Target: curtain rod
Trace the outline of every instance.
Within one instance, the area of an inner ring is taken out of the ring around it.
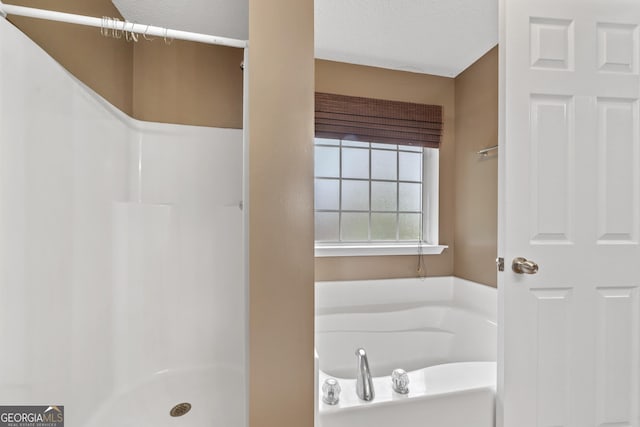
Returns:
[[[115,24],[115,29],[150,36],[164,37],[170,39],[177,39],[209,44],[219,45],[238,48],[246,48],[248,45],[247,41],[203,34],[170,29],[125,21],[112,21],[109,25],[110,30]],[[0,16],[14,15],[40,19],[49,20],[102,28],[104,21],[102,18],[91,17],[48,10],[5,4],[0,1]]]

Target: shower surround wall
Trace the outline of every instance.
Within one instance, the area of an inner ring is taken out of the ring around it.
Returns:
[[[117,425],[122,416],[135,424],[166,425],[172,421],[168,414],[172,406],[186,400],[194,405],[184,425],[202,425],[216,418],[221,425],[244,425],[245,298],[242,283],[242,131],[138,122],[118,111],[75,79],[9,23],[0,18],[0,340],[0,403],[64,404],[68,427]],[[238,386],[230,393],[217,385],[221,382]]]

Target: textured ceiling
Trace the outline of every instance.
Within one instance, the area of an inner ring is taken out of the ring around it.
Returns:
[[[458,74],[498,43],[498,0],[315,0],[315,41],[317,58],[452,77]],[[177,29],[242,39],[248,39],[248,0],[112,0],[127,20]]]
[[[498,39],[498,0],[315,0],[315,33],[316,57],[325,59],[454,77],[497,44]]]

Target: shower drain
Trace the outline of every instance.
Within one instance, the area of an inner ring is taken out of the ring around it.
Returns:
[[[170,410],[170,415],[173,417],[179,417],[184,415],[189,412],[192,406],[191,404],[187,402],[183,402],[176,405]]]

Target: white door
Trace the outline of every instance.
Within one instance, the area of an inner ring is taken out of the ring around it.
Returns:
[[[505,427],[606,427],[640,427],[640,335],[640,163],[639,60],[640,0],[501,0],[501,87],[500,254],[505,260],[505,272],[499,273],[500,323],[500,358],[498,422]],[[515,274],[510,265],[516,256],[532,260],[539,266],[538,274]]]

